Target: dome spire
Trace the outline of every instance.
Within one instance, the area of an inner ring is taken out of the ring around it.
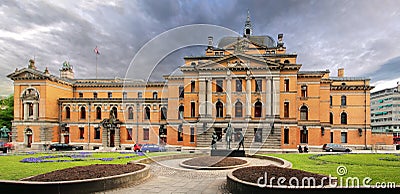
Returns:
[[[244,29],[244,33],[243,36],[247,38],[251,36],[249,35],[251,35],[253,30],[252,27],[251,21],[250,18],[250,12],[248,8],[247,12],[247,16]]]

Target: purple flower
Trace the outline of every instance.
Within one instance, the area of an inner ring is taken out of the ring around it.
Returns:
[[[113,158],[101,158],[98,160],[105,161],[111,161],[115,159]]]

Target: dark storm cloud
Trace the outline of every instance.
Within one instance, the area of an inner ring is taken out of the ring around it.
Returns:
[[[275,39],[278,33],[284,33],[284,42],[289,52],[298,52],[298,63],[303,64],[303,69],[330,69],[334,77],[338,67],[345,67],[347,76],[371,76],[373,83],[385,84],[384,78],[385,72],[395,79],[397,70],[392,69],[398,61],[400,50],[398,42],[400,42],[400,7],[397,0],[376,0],[354,1],[341,0],[333,1],[300,1],[294,0],[272,1],[164,1],[154,0],[132,1],[116,0],[112,1],[0,1],[0,69],[3,74],[0,78],[0,85],[4,86],[0,94],[12,94],[11,81],[4,76],[18,68],[26,67],[28,59],[35,57],[40,71],[47,66],[52,74],[58,75],[58,70],[64,60],[69,60],[74,67],[76,78],[95,78],[96,59],[93,50],[96,44],[102,54],[98,56],[99,77],[124,77],[135,54],[149,41],[166,31],[180,26],[194,24],[211,24],[226,27],[237,33],[242,34],[247,10],[250,12],[255,35],[269,35]],[[161,75],[171,73],[183,63],[182,56],[193,54],[197,55],[201,54],[201,49],[190,47],[165,56],[152,74],[152,79],[161,79]],[[181,34],[182,40],[193,38],[205,40],[213,32],[203,32],[203,37],[193,37],[191,33]],[[174,39],[159,42],[157,46],[169,49]],[[152,57],[151,51],[141,60],[142,64],[148,64]],[[220,37],[216,35],[214,39],[215,45]],[[379,74],[371,73],[379,70]]]

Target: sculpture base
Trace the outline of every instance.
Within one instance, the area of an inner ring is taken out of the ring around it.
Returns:
[[[211,156],[218,156],[235,157],[245,157],[245,151],[243,150],[234,150],[218,149],[213,149],[215,150],[211,150]]]

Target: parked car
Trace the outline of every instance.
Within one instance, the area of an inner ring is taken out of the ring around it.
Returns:
[[[351,152],[352,150],[353,149],[344,146],[340,144],[328,143],[330,144],[324,144],[322,148],[324,151],[331,152]]]
[[[134,144],[133,150],[136,152],[137,151],[141,151],[142,144]]]
[[[83,146],[72,145],[63,143],[54,143],[49,146],[49,149],[55,151],[60,151],[77,150],[83,150]]]
[[[155,144],[144,144],[143,146],[142,144],[141,151],[144,152],[162,152],[166,151],[166,148],[164,146],[160,146]]]

